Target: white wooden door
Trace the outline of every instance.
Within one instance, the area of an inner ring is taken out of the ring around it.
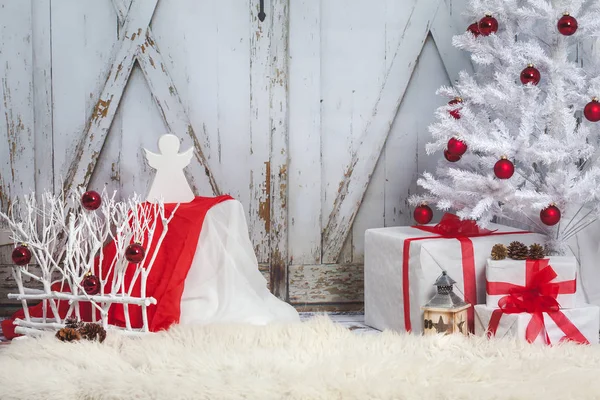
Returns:
[[[300,307],[356,308],[362,300],[363,233],[369,227],[410,223],[407,196],[416,190],[415,177],[436,160],[423,154],[433,110],[445,101],[433,93],[441,84],[450,84],[460,69],[470,69],[468,58],[451,47],[451,36],[467,25],[455,15],[463,3],[439,0],[111,0],[88,1],[72,0],[0,0],[0,73],[3,97],[0,141],[9,145],[0,147],[0,207],[8,207],[12,197],[29,191],[60,190],[76,185],[118,190],[122,197],[145,192],[152,173],[143,160],[142,147],[154,149],[159,136],[170,131],[181,138],[183,148],[195,147],[195,159],[187,172],[197,194],[207,196],[227,192],[241,201],[247,210],[250,233],[263,273],[268,277],[273,292]],[[0,306],[10,306],[4,299],[12,284],[6,267],[0,270]],[[7,249],[0,254],[0,264],[10,264]]]

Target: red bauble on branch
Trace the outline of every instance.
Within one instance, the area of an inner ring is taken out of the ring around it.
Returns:
[[[448,141],[447,150],[451,155],[458,156],[462,156],[466,152],[468,148],[467,144],[463,141],[459,139],[453,137]]]
[[[415,208],[413,215],[415,220],[418,224],[427,224],[432,221],[433,216],[433,212],[432,209],[426,204],[424,203]]]
[[[467,31],[474,35],[476,37],[480,35],[479,27],[478,26],[478,22],[475,22],[468,26]]]
[[[557,24],[558,31],[563,35],[568,36],[573,35],[576,31],[578,27],[577,20],[573,17],[568,14],[570,13],[565,13],[559,20]]]
[[[143,261],[145,256],[145,250],[143,246],[139,243],[134,243],[129,245],[126,249],[125,254],[125,258],[131,263],[139,263]]]
[[[32,256],[31,252],[26,244],[22,244],[16,247],[15,247],[12,253],[12,259],[15,264],[21,266],[28,265],[31,260]]]
[[[496,33],[498,29],[498,21],[490,14],[486,14],[486,16],[481,19],[478,24],[478,30],[481,35],[488,36],[493,33]]]
[[[456,162],[460,160],[461,158],[461,156],[450,153],[448,149],[444,150],[444,156],[448,162]]]
[[[81,200],[82,206],[87,210],[91,211],[95,210],[99,208],[101,204],[101,198],[100,194],[95,191],[87,191],[82,195]]]
[[[89,295],[95,295],[99,293],[100,293],[100,289],[101,285],[99,278],[95,275],[94,275],[90,273],[86,274],[81,284],[85,292]]]
[[[560,211],[556,205],[552,204],[540,212],[540,218],[542,222],[546,225],[551,226],[556,225],[560,221],[561,215]]]
[[[534,85],[538,84],[541,78],[541,75],[538,69],[532,64],[528,64],[528,66],[521,72],[520,77],[521,82],[525,85],[530,83]]]
[[[584,115],[588,120],[592,122],[596,122],[600,121],[600,103],[596,97],[595,97],[585,106],[584,111]]]
[[[460,119],[460,110],[459,108],[455,108],[455,109],[449,111],[449,114],[456,119]],[[451,106],[452,106],[456,104],[462,103],[462,98],[458,97],[456,97],[447,104]]]
[[[495,176],[499,179],[507,179],[511,178],[514,173],[514,164],[509,160],[508,160],[506,156],[502,156],[500,160],[496,162],[494,168],[494,172]]]

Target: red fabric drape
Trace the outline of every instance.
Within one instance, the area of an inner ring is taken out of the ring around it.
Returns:
[[[184,289],[184,283],[195,254],[204,219],[208,211],[215,205],[232,198],[227,195],[215,197],[196,197],[192,202],[180,204],[168,226],[168,231],[162,243],[147,281],[146,295],[156,299],[158,304],[148,307],[148,318],[150,331],[157,331],[169,328],[170,324],[179,322],[181,297]],[[109,311],[109,323],[120,326],[125,326],[124,309],[122,304],[113,304]],[[5,337],[10,339],[16,336],[13,323],[15,318],[24,318],[24,313],[22,309],[13,314],[12,319],[2,321],[2,330]],[[111,241],[103,250],[103,276],[105,276],[117,248]],[[129,311],[132,327],[142,327],[142,315],[140,306],[129,305]],[[163,225],[158,221],[152,243],[147,248],[144,263],[148,262],[163,230]],[[80,312],[84,320],[91,321],[92,309],[90,303],[80,303]],[[29,308],[31,317],[43,317],[43,303],[41,302],[35,306]],[[68,301],[59,301],[59,314],[63,319],[69,307]],[[127,271],[125,276],[126,288],[128,288],[135,271],[132,265]],[[177,204],[165,204],[165,216],[170,216]],[[140,296],[140,280],[138,277],[131,296]],[[67,291],[68,288],[55,284],[52,289],[58,291]],[[47,315],[53,317],[52,310],[47,306]],[[110,274],[107,280],[112,281]]]

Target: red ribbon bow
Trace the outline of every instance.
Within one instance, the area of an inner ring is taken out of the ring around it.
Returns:
[[[532,344],[541,332],[545,332],[546,343],[551,343],[545,328],[543,313],[547,313],[566,336],[562,338],[581,343],[588,343],[588,341],[560,310],[560,306],[557,300],[558,293],[575,293],[576,280],[561,282],[550,282],[558,276],[553,268],[549,265],[549,259],[542,260],[527,260],[526,265],[527,270],[525,287],[505,282],[487,282],[487,293],[491,295],[507,294],[498,301],[499,310],[493,312],[488,328],[488,337],[496,333],[502,314],[529,313],[533,316],[526,329],[526,340]]]
[[[419,226],[416,228],[440,235],[446,238],[473,237],[490,235],[493,231],[481,228],[476,224],[476,221],[470,220],[462,220],[454,214],[446,213],[437,225],[433,226]]]

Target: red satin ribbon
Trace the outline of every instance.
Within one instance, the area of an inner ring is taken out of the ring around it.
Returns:
[[[406,331],[412,331],[410,307],[409,272],[410,244],[414,241],[430,239],[455,239],[459,240],[461,247],[465,303],[466,302],[472,305],[477,304],[477,298],[475,265],[473,244],[470,238],[473,237],[506,235],[531,233],[526,231],[506,232],[498,232],[480,228],[477,226],[475,221],[468,220],[462,221],[457,215],[446,213],[437,225],[433,226],[413,226],[413,228],[436,234],[437,236],[420,237],[405,239],[403,249],[403,265],[402,269],[403,285],[404,322]],[[474,310],[471,306],[468,310],[468,327],[470,332],[474,333]]]
[[[504,282],[486,282],[487,293],[492,295],[507,294],[498,301],[499,309],[493,311],[488,327],[487,337],[495,335],[503,314],[530,313],[532,317],[526,329],[526,340],[531,343],[544,331],[546,343],[550,344],[550,340],[546,330],[543,315],[545,311],[565,334],[562,340],[570,340],[580,343],[590,343],[560,310],[560,306],[557,300],[558,294],[575,293],[576,285],[576,280],[551,283],[558,276],[547,259],[541,260],[526,260],[526,285],[522,286]]]

